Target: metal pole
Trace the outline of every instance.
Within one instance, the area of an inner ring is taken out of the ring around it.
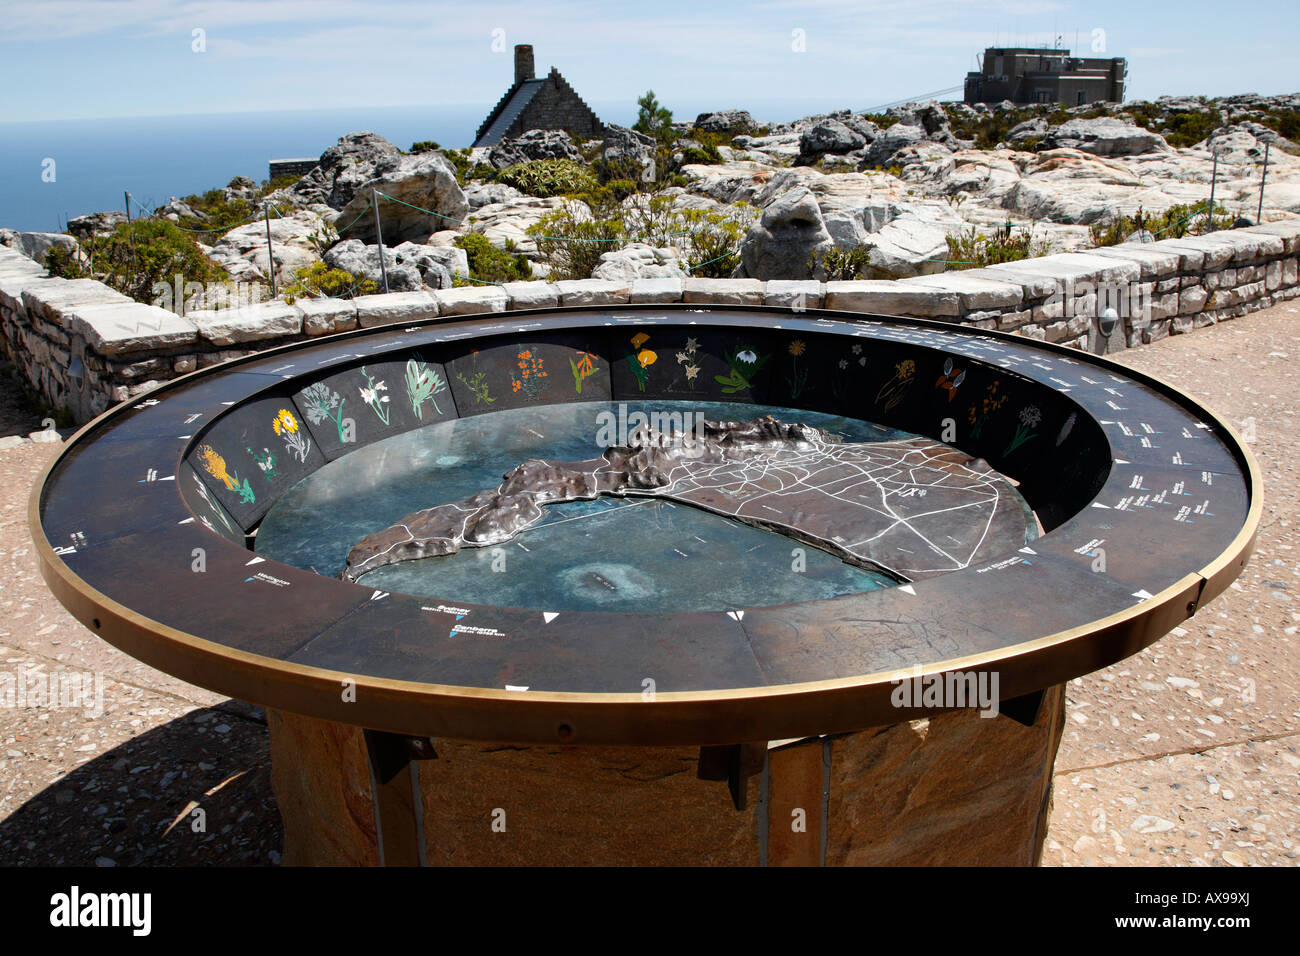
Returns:
[[[124,191],[125,208],[128,225],[131,221],[130,198],[129,191]]]
[[[1213,150],[1213,157],[1214,160],[1212,172],[1212,181],[1209,202],[1209,211],[1207,217],[1207,223],[1206,232],[1213,231],[1213,216],[1215,187],[1217,179],[1217,150]]]
[[[265,203],[264,208],[268,253],[268,268],[270,279],[272,295],[273,300],[277,295],[275,273],[275,269],[271,233],[269,219],[270,203]]]
[[[371,188],[378,247],[378,254],[384,290],[385,294],[389,292],[389,289],[384,258],[384,250],[380,223],[378,201],[378,194],[376,188]]]
[[[1270,145],[1270,141],[1266,141],[1264,158],[1261,179],[1259,199],[1256,224],[1262,224],[1262,208]]]

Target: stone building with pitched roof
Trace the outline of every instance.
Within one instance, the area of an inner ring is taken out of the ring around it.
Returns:
[[[474,147],[489,147],[533,129],[551,129],[566,130],[577,141],[604,137],[605,128],[603,123],[554,67],[541,79],[535,78],[533,49],[531,45],[516,45],[514,49],[514,82],[477,130]]]

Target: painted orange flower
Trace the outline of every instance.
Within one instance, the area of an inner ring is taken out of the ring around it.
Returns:
[[[806,347],[805,341],[799,340],[793,340],[789,346],[789,354],[796,357],[804,354]]]
[[[209,445],[204,445],[200,451],[206,469],[211,475],[224,483],[228,490],[235,488],[235,480],[227,473],[225,460]]]
[[[649,335],[642,332],[636,334],[631,338],[631,342],[634,348],[640,349],[643,344],[649,339]]]
[[[643,349],[637,354],[637,359],[643,369],[654,363],[657,359],[656,353],[647,349]]]

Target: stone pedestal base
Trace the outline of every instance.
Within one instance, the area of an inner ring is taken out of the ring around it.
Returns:
[[[924,720],[769,747],[762,770],[741,783],[745,809],[737,810],[726,781],[698,779],[699,747],[600,748],[434,741],[438,758],[414,761],[385,787],[373,774],[362,729],[269,709],[273,786],[285,824],[285,865],[373,865],[381,862],[374,794],[382,791],[388,862],[404,860],[390,829],[401,815],[412,853],[433,865],[1032,865],[1039,860],[1050,805],[1052,769],[1064,722],[1064,686],[1048,688],[1034,726],[1027,727],[1005,716],[981,718],[973,711],[946,713]]]

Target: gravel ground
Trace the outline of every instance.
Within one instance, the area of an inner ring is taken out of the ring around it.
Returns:
[[[1296,564],[1300,417],[1294,403],[1300,381],[1300,303],[1284,305],[1120,355],[1124,364],[1178,384],[1240,428],[1259,460],[1264,477],[1265,512],[1256,555],[1233,587],[1153,648],[1069,685],[1066,734],[1056,764],[1056,794],[1044,862],[1048,865],[1295,865],[1300,819],[1294,796],[1300,789],[1300,654],[1291,643],[1300,625],[1300,575]],[[0,482],[14,490],[0,505],[0,672],[101,675],[103,711],[96,709],[25,707],[0,709],[0,863],[65,865],[271,865],[278,864],[282,830],[270,788],[267,731],[260,711],[158,673],[97,639],[62,609],[39,577],[26,523],[27,495],[59,445],[29,442],[0,450]],[[41,429],[41,419],[0,366],[0,439]]]

